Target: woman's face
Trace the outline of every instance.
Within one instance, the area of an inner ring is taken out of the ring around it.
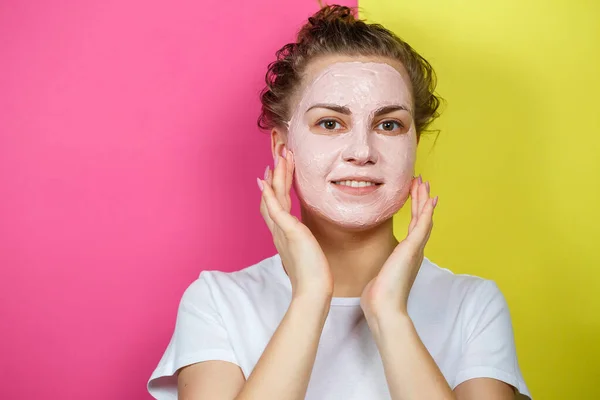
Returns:
[[[310,210],[335,223],[348,228],[364,228],[378,224],[388,219],[401,208],[407,199],[414,172],[417,141],[413,116],[413,108],[410,83],[403,68],[404,76],[388,63],[344,61],[324,64],[316,63],[308,68],[297,105],[288,124],[288,148],[294,153],[296,190],[303,205]]]

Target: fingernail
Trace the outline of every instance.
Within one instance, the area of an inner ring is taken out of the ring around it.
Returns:
[[[428,180],[425,184],[426,184],[426,187],[429,194],[430,189],[430,185]]]
[[[286,151],[286,146],[284,146],[282,152],[282,157],[285,158],[286,158],[287,150]]]
[[[420,184],[424,183],[422,181],[422,177],[420,174],[418,178],[419,184]]]
[[[267,164],[267,166],[264,173],[264,180],[267,180],[268,178],[269,171],[269,167]]]
[[[262,193],[263,189],[263,184],[261,180],[257,177],[256,180],[257,178],[257,183],[259,188],[261,191]]]
[[[436,206],[438,201],[438,197],[440,196],[436,196],[433,201],[433,203],[434,209]]]

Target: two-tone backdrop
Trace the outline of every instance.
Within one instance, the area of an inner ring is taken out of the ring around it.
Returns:
[[[319,6],[314,0],[201,1],[127,0],[53,2],[40,0],[3,2],[0,8],[0,377],[2,399],[148,399],[145,383],[170,340],[180,295],[203,269],[237,270],[275,253],[258,211],[259,194],[255,180],[271,161],[268,138],[255,125],[266,67],[279,47],[292,40],[297,29]],[[600,266],[597,243],[600,239],[600,118],[598,96],[600,89],[600,3],[592,1],[540,0],[360,0],[360,15],[394,30],[431,61],[439,77],[439,92],[447,101],[437,125],[439,136],[429,135],[419,149],[418,172],[431,181],[433,194],[441,197],[427,256],[443,267],[496,280],[511,308],[521,367],[531,391],[538,400],[599,399]],[[397,235],[404,234],[408,217],[403,210],[396,220]]]

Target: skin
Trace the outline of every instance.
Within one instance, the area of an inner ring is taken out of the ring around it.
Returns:
[[[513,387],[497,380],[484,378],[472,379],[451,390],[436,364],[419,338],[407,312],[406,302],[424,255],[424,249],[432,231],[434,210],[438,200],[430,197],[430,185],[419,177],[411,180],[407,193],[411,198],[411,221],[406,238],[399,243],[392,233],[392,219],[370,219],[359,224],[325,215],[313,202],[301,200],[302,222],[290,214],[291,203],[289,193],[293,183],[296,154],[288,148],[288,131],[277,127],[271,133],[275,170],[267,169],[264,180],[258,179],[261,195],[261,213],[273,236],[274,242],[292,284],[292,300],[288,310],[247,381],[237,365],[221,361],[208,361],[191,365],[180,370],[178,379],[179,399],[304,399],[323,327],[332,297],[360,297],[363,311],[381,355],[390,393],[393,400],[442,399],[473,400],[481,399],[502,400],[514,399]],[[405,90],[411,90],[404,69],[397,61],[370,57],[329,56],[312,61],[307,68],[300,94],[292,102],[295,108],[301,102],[303,91],[330,65],[347,62],[384,63],[394,68],[405,81]],[[359,157],[341,159],[356,168],[369,164]],[[392,119],[402,116],[397,114],[383,116]],[[326,110],[330,117],[343,117]],[[404,204],[406,199],[399,198],[396,204]],[[397,194],[402,197],[404,192],[400,189]]]
[[[412,99],[410,85],[395,68],[385,63],[367,63],[354,61],[330,64],[315,77],[308,77],[308,84],[300,101],[287,125],[287,148],[295,154],[295,186],[303,207],[318,216],[348,230],[360,230],[371,227],[392,217],[406,201],[413,177],[417,143],[416,129],[412,121]],[[354,178],[378,182],[377,189],[361,195],[348,194],[331,182]]]

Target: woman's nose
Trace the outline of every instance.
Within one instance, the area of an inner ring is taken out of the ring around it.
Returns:
[[[377,156],[369,139],[368,132],[353,132],[352,142],[347,146],[342,155],[344,161],[359,165],[374,164],[377,162]]]

